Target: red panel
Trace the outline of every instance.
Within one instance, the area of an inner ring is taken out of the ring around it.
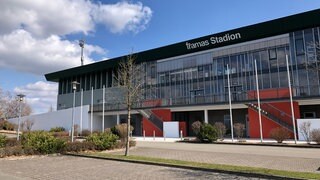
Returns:
[[[143,126],[143,130],[145,131],[145,135],[148,136],[154,137],[153,136],[153,132],[155,132],[155,136],[158,137],[162,137],[163,135],[163,131],[162,131],[158,128],[146,118],[144,116],[143,118],[143,122],[142,120]]]
[[[162,137],[163,135],[163,131],[158,128],[151,122],[147,119],[148,118],[143,117],[143,122],[142,120],[143,128],[141,129],[145,130],[145,135],[148,136],[153,136],[153,132],[155,132],[155,136],[158,137]],[[169,109],[155,109],[151,111],[157,116],[164,121],[171,121],[171,110]]]
[[[259,116],[258,112],[250,108],[248,108],[249,124],[249,128],[250,132],[249,133],[251,138],[260,138]],[[273,128],[279,127],[281,126],[266,117],[262,115],[261,117],[263,132],[263,138],[267,138],[271,137],[269,136],[270,132]],[[291,115],[291,107],[290,102],[275,102],[271,103],[268,103],[275,107],[290,115]],[[300,113],[299,106],[297,102],[294,102],[293,105],[294,105],[295,119],[301,118],[300,117]],[[288,124],[292,124],[292,119],[291,121],[287,119],[288,120],[286,120]],[[292,138],[294,133],[290,133]],[[271,113],[273,112],[268,112]]]
[[[179,134],[180,136],[180,131],[182,131],[183,135],[183,137],[186,137],[187,135],[186,122],[182,121],[179,121]]]
[[[160,102],[162,102],[161,99],[156,99],[152,100],[147,100],[143,102],[143,107],[154,107],[161,106],[162,103]]]
[[[264,99],[277,98],[285,98],[289,97],[289,88],[279,88],[275,89],[267,89],[261,90],[259,91],[260,99]],[[256,99],[257,95],[255,90],[251,91],[248,91],[248,99]]]
[[[164,121],[171,121],[172,117],[171,119],[171,110],[169,109],[153,109],[152,112],[157,116]]]

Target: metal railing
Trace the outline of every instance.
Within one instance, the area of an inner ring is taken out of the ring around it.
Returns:
[[[141,109],[137,110],[140,114],[146,118],[160,130],[162,131],[163,129],[163,122],[162,118],[158,117],[155,113],[152,112],[152,110],[146,109]]]
[[[271,112],[262,107],[262,103],[260,106],[261,108],[260,110],[262,115],[266,116],[268,118],[274,122],[287,129],[292,132],[293,130],[293,126],[283,119],[284,118],[282,117],[287,115],[280,114],[280,117],[278,113],[278,112],[282,113],[286,113],[280,110],[275,114],[274,113],[274,109],[272,109],[272,114]],[[250,107],[256,111],[259,112],[259,107],[256,105],[252,103],[250,103],[246,105],[249,107]],[[266,103],[264,103],[265,108],[266,107]],[[291,120],[290,118],[289,120]]]
[[[198,96],[193,96],[173,98],[168,98],[150,99],[138,102],[133,105],[133,109],[147,109],[160,107],[177,106],[196,105],[215,104],[219,104],[228,103],[228,93],[217,93],[213,94]],[[320,86],[302,86],[296,87],[292,87],[293,97],[296,98],[302,98],[309,97],[320,96]],[[254,89],[249,91],[240,91],[231,93],[231,99],[233,103],[246,103],[254,101],[257,99]],[[260,96],[260,101],[274,100],[285,99],[289,98],[289,94],[285,91],[289,88],[279,88],[275,89],[263,89],[259,91],[262,92],[272,91],[273,96]],[[124,103],[105,103],[104,111],[121,110],[125,110],[128,106]],[[102,104],[95,104],[92,111],[98,112],[103,110]]]

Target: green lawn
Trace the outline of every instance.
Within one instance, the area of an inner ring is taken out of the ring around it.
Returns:
[[[127,157],[123,155],[116,155],[104,153],[96,152],[92,152],[88,153],[80,153],[80,155],[110,159],[119,160],[125,160],[137,162],[142,162],[155,163],[167,165],[171,165],[181,167],[190,167],[210,169],[215,170],[219,170],[233,172],[251,173],[265,175],[270,175],[284,177],[292,178],[313,179],[320,179],[320,173],[297,172],[286,171],[280,170],[275,170],[263,168],[250,167],[240,166],[226,165],[216,164],[202,163],[186,161],[168,159],[154,158],[150,157],[134,156],[129,156]]]

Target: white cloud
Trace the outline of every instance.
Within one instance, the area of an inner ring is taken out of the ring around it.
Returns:
[[[138,32],[145,29],[146,26],[149,22],[152,16],[152,12],[150,8],[142,5],[139,1],[137,4],[132,4],[125,2],[119,2],[115,4],[107,5],[101,5],[95,6],[93,13],[93,17],[96,22],[104,24],[111,32],[116,33],[126,31]]]
[[[16,70],[30,73],[40,75],[47,73],[72,67],[79,66],[80,64],[80,52],[81,50],[77,43],[79,43],[61,39],[60,36],[52,35],[47,38],[43,39],[36,39],[31,36],[31,34],[24,30],[17,30],[7,35],[0,36],[0,67],[15,69]],[[104,54],[105,52],[101,47],[87,44],[85,46],[84,59],[86,64],[93,62],[93,60],[89,58],[92,53]]]
[[[128,31],[137,33],[145,28],[153,14],[149,7],[144,6],[140,3],[119,2],[115,4],[107,4],[95,3],[85,0],[57,0],[53,1],[35,0],[27,0],[23,1],[15,0],[4,0],[0,2],[0,68],[8,68],[29,73],[40,75],[80,65],[80,50],[79,43],[60,38],[71,33],[83,32],[84,33],[93,32],[95,24],[102,24],[112,32],[117,33]],[[96,53],[100,55],[106,55],[105,50],[98,46],[87,44],[85,46],[85,64],[93,62],[92,54]]]
[[[31,83],[21,87],[16,87],[13,92],[18,94],[21,93],[26,95],[26,102],[32,107],[33,113],[34,114],[43,113],[48,112],[48,111],[51,106],[55,109],[56,107],[56,101],[58,90],[58,85],[55,83],[50,83],[41,81],[37,81],[39,82]]]
[[[93,7],[91,1],[77,0],[56,0],[52,1],[40,0],[2,0],[0,4],[0,25],[1,23],[0,33],[5,34],[17,29],[22,28],[28,31],[34,35],[38,37],[43,37],[48,36],[52,34],[63,35],[72,33],[77,32],[82,32],[86,34],[94,29],[94,23],[90,14]]]
[[[53,34],[58,35],[65,35],[73,33],[81,32],[85,34],[95,31],[95,24],[98,23],[102,24],[113,33],[116,33],[126,31],[138,32],[145,29],[152,15],[152,10],[148,7],[144,6],[139,2],[135,3],[123,2],[119,2],[115,4],[107,4],[95,3],[85,0],[56,0],[52,1],[40,0],[2,0],[0,3],[0,22],[1,26],[0,30],[0,34],[7,34],[16,29],[24,29],[29,32],[34,36],[39,37],[46,37]]]

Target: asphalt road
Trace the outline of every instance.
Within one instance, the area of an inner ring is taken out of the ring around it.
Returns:
[[[252,178],[234,175],[201,171],[183,169],[166,167],[149,165],[138,164],[105,160],[94,159],[78,157],[62,156],[34,156],[36,157],[14,158],[10,158],[0,159],[0,179],[7,180],[34,179],[42,179],[40,180],[48,179],[52,180],[71,179],[79,180],[84,179],[84,180],[93,179],[135,179],[139,180],[170,179],[227,179],[225,180],[234,179],[259,179],[257,178]]]

